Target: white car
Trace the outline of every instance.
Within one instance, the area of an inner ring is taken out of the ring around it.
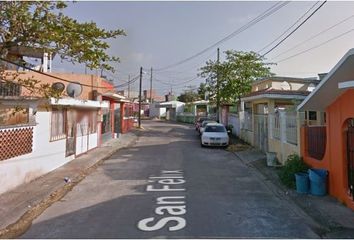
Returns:
[[[207,146],[218,146],[227,147],[229,144],[229,138],[228,133],[226,129],[222,124],[218,123],[208,123],[205,128],[204,132],[202,133],[201,140],[201,145],[202,147]]]
[[[199,133],[202,134],[204,131],[207,124],[212,123],[216,123],[216,121],[210,120],[204,120],[201,125],[199,129]]]

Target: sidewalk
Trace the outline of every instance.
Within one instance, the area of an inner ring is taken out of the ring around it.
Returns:
[[[139,130],[135,130],[126,134],[122,134],[120,138],[111,140],[99,147],[77,158],[57,169],[29,183],[21,185],[11,191],[0,194],[0,238],[13,238],[19,236],[31,226],[32,220],[38,216],[47,208],[52,204],[60,199],[89,174],[96,169],[99,164],[119,149],[126,147],[134,143],[138,138]],[[63,179],[67,177],[71,180],[67,184]]]
[[[316,197],[309,194],[308,195],[298,194],[295,190],[286,188],[280,181],[278,177],[276,168],[266,166],[266,158],[265,154],[253,148],[245,151],[235,152],[235,154],[241,161],[261,174],[265,183],[271,186],[276,194],[285,200],[286,200],[296,208],[298,208],[298,213],[302,214],[303,213],[307,215],[310,219],[310,224],[314,231],[323,238],[354,238],[354,211],[346,207],[334,198],[331,196]],[[312,221],[315,224],[311,224]]]

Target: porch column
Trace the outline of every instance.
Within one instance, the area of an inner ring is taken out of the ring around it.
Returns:
[[[280,155],[281,153],[281,161],[283,161],[285,156],[284,155],[284,143],[286,143],[286,112],[284,111],[279,111],[279,115],[280,129],[280,134],[281,150]]]

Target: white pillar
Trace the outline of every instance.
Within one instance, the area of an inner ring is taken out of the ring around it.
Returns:
[[[43,56],[42,66],[42,70],[43,72],[47,72],[48,70],[48,53],[44,53]]]

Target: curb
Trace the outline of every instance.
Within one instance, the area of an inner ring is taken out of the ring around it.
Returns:
[[[60,200],[68,193],[78,184],[94,171],[100,165],[106,160],[112,156],[117,151],[134,145],[140,136],[140,132],[135,133],[133,139],[123,146],[119,146],[112,150],[108,151],[106,155],[96,161],[93,165],[89,166],[82,170],[74,177],[70,183],[67,183],[63,186],[51,192],[48,196],[43,199],[37,204],[27,211],[15,222],[0,230],[0,238],[2,239],[17,238],[26,232],[31,226],[33,221],[39,216],[48,208],[54,203]]]

